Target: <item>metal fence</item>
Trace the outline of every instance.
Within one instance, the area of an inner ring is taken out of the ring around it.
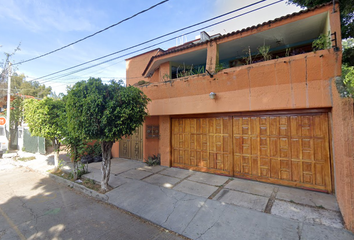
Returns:
[[[46,154],[45,143],[45,139],[41,137],[31,136],[29,129],[24,129],[23,132],[23,148],[25,149],[21,149],[27,152],[36,153],[38,152],[42,154]]]

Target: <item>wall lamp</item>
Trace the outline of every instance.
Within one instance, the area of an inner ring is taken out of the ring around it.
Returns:
[[[209,94],[209,98],[211,99],[215,99],[216,95],[216,93],[212,92]]]

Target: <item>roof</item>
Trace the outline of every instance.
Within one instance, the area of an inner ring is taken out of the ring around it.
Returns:
[[[154,59],[159,58],[163,56],[181,51],[209,43],[211,41],[223,39],[232,36],[240,34],[256,29],[285,20],[286,19],[301,15],[306,13],[311,12],[316,10],[333,4],[333,2],[328,2],[314,7],[290,14],[271,20],[261,23],[263,24],[254,25],[250,27],[244,28],[240,30],[234,31],[220,36],[206,41],[194,44],[194,43],[189,42],[177,47],[171,48],[166,51],[164,51],[160,54],[152,57],[151,58],[146,67],[142,75],[144,76]]]
[[[164,50],[160,48],[156,48],[156,49],[151,50],[147,52],[142,53],[138,55],[136,55],[132,57],[125,59],[125,61],[135,58],[148,53],[155,51],[159,51],[164,52]]]

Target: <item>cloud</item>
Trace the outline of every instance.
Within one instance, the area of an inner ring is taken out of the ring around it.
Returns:
[[[95,29],[94,18],[91,16],[101,15],[88,6],[79,4],[77,1],[66,5],[66,1],[50,0],[52,1],[43,1],[29,0],[25,1],[21,0],[1,0],[1,13],[0,18],[4,19],[6,18],[11,19],[33,32],[56,30],[63,32],[76,31],[91,31]]]

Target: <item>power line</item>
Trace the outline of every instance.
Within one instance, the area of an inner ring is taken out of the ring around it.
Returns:
[[[43,82],[49,82],[52,80],[56,80],[85,70],[113,61],[119,58],[127,56],[153,47],[160,44],[176,39],[174,37],[169,39],[168,39],[152,45],[145,47],[141,49],[130,52],[119,56],[90,66],[80,69],[74,71],[69,73],[64,74],[59,76],[53,77],[48,80]],[[278,3],[283,1],[285,0],[278,0],[278,1],[271,3],[255,9],[249,11],[233,17],[217,22],[196,30],[191,31],[183,35],[187,35],[204,29],[210,27],[217,25],[236,18],[240,17],[259,10],[270,6]],[[49,75],[53,75],[65,71],[69,69],[65,69]],[[71,69],[76,67],[76,66],[69,68]],[[82,63],[80,66],[83,65]],[[41,79],[39,78],[38,78],[36,79]]]
[[[164,3],[170,1],[168,0],[164,0],[154,5],[135,14],[116,23],[107,27],[92,34],[80,39],[76,41],[59,48],[49,52],[33,58],[19,62],[20,63],[15,63],[12,65],[17,65],[22,64],[27,62],[32,61],[37,59],[48,55],[61,50],[78,43],[89,38],[94,36],[107,30],[118,25],[135,17],[156,7]]]
[[[156,40],[170,35],[190,28],[197,26],[202,24],[225,16],[230,14],[250,7],[258,4],[267,0],[262,0],[245,6],[226,13],[209,19],[189,26],[179,29],[174,31],[149,40],[135,45],[115,52],[80,64],[58,71],[41,77],[35,79],[40,79],[48,77],[77,67],[82,66],[89,63],[117,54],[145,44]],[[160,42],[149,47],[138,50],[139,51],[147,49],[152,47],[175,39],[175,37],[172,38],[165,41]],[[247,14],[260,9],[274,4],[285,0],[281,0],[274,3],[270,4],[264,6],[251,11],[247,12],[246,13]],[[195,31],[187,33],[188,34],[204,29],[206,26]],[[245,13],[235,17],[228,19],[230,20],[237,17],[245,15]],[[118,58],[119,58],[128,55],[126,54],[119,57]],[[218,24],[216,24],[207,26],[208,27],[213,26]],[[135,53],[138,51],[134,51],[129,54]],[[224,21],[223,21],[219,23],[226,22]],[[105,61],[101,64],[106,63]],[[117,59],[117,58],[112,59],[114,60]]]

